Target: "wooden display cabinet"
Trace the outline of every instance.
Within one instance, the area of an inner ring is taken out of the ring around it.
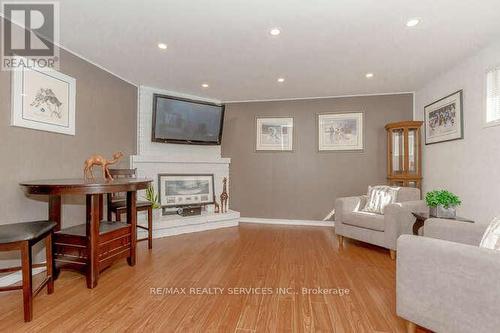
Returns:
[[[422,121],[402,121],[404,122],[390,123],[385,126],[387,133],[387,177],[389,185],[421,188],[422,181],[421,160],[422,151],[421,142],[421,136],[420,129],[423,123]]]

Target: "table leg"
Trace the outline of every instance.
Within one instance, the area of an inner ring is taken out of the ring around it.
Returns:
[[[59,195],[50,195],[49,198],[49,211],[48,218],[49,220],[57,223],[56,228],[55,226],[55,231],[59,231],[61,228],[61,206],[62,208],[61,200],[61,196]]]
[[[136,258],[137,228],[137,220],[136,197],[136,191],[128,191],[127,194],[127,223],[131,225],[131,236],[130,255],[127,259],[129,265],[134,266],[136,262]]]
[[[107,221],[112,221],[112,213],[110,205],[112,201],[112,194],[108,193],[107,196]]]
[[[103,194],[100,194],[99,197],[99,221],[101,221],[103,220],[104,206],[104,202],[103,204],[104,199],[103,198]]]
[[[90,194],[86,196],[87,218],[86,228],[87,244],[87,253],[88,257],[86,278],[87,284],[87,288],[91,289],[97,286],[99,276],[98,255],[99,226],[100,211],[99,200],[99,194]]]
[[[49,198],[48,217],[49,221],[52,221],[58,223],[55,227],[54,231],[58,231],[61,230],[61,223],[62,201],[60,195],[50,195]],[[60,272],[60,268],[56,265],[54,265],[53,270],[53,280],[57,280],[59,276]]]
[[[419,219],[417,218],[414,224],[412,229],[414,235],[419,235],[419,229],[423,227],[425,222],[425,220]]]

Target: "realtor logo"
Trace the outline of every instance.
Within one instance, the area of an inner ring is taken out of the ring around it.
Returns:
[[[59,44],[59,3],[55,2],[2,2],[3,27],[2,50],[2,70],[11,70],[16,69],[22,66],[33,67],[40,69],[57,69],[58,65],[59,53],[58,47],[53,44]]]

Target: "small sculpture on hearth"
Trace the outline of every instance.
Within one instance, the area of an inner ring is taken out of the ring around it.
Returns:
[[[113,180],[113,178],[109,171],[109,166],[117,163],[124,155],[122,152],[118,152],[113,155],[113,160],[108,160],[100,155],[93,155],[87,159],[84,163],[84,179],[94,179],[94,175],[92,169],[95,166],[101,166],[103,171],[103,177],[108,180]]]
[[[223,190],[220,196],[221,204],[221,213],[226,213],[228,208],[227,206],[229,197],[227,191],[227,177],[224,177],[223,180]]]
[[[218,203],[216,197],[215,199],[215,194],[214,196],[214,213],[220,213],[220,207]]]

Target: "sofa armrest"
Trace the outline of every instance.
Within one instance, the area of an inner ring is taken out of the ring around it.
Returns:
[[[387,205],[384,210],[384,219],[385,227],[384,231],[386,234],[386,242],[392,249],[396,249],[396,239],[402,234],[413,234],[412,228],[416,219],[413,215],[412,212],[428,212],[429,209],[423,200],[417,200],[415,201],[409,201],[391,204]]]
[[[410,235],[402,235],[398,240],[397,269],[397,314],[410,321],[437,332],[496,332],[500,326],[500,317],[498,313],[500,304],[500,251],[481,248],[469,245],[429,238]]]
[[[458,221],[454,220],[435,218],[430,218],[425,221],[423,230],[424,236],[444,240],[477,246],[479,245],[483,235],[489,225]]]

